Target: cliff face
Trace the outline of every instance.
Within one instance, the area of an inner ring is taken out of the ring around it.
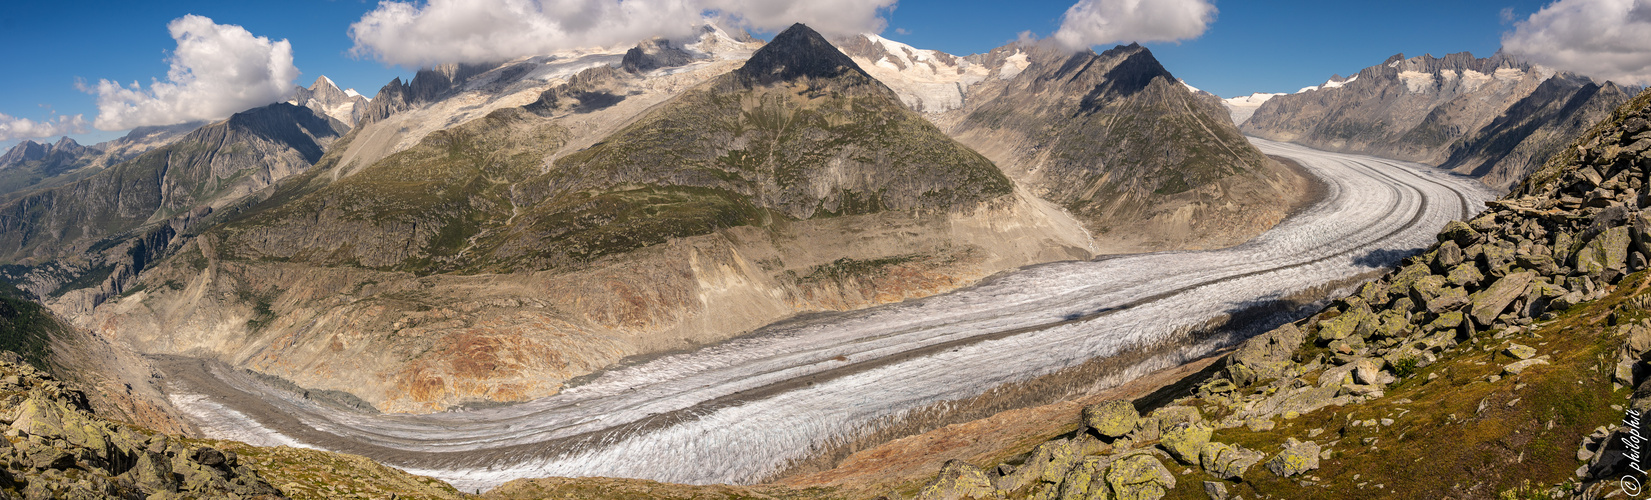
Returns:
[[[1157,62],[1150,52],[1138,46],[1118,47],[1099,54],[1091,52],[1068,53],[1048,47],[1014,44],[974,58],[971,63],[996,68],[996,76],[970,86],[965,106],[934,117],[952,136],[993,159],[1007,175],[1036,194],[1069,210],[1096,236],[1097,243],[1112,251],[1130,251],[1222,247],[1245,241],[1281,220],[1293,204],[1309,196],[1311,181],[1263,156],[1240,135],[1217,100],[1196,97]]]
[[[1401,54],[1361,71],[1342,85],[1275,97],[1262,104],[1242,126],[1244,133],[1273,140],[1294,142],[1326,150],[1366,154],[1430,164],[1480,176],[1493,187],[1509,188],[1568,140],[1630,97],[1612,84],[1605,89],[1574,75],[1560,74],[1499,55],[1480,60],[1465,52],[1438,58],[1428,55],[1406,58]]]

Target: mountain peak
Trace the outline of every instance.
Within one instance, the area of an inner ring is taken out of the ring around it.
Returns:
[[[46,145],[29,140],[24,140],[14,146],[3,155],[0,155],[0,167],[8,166],[25,162],[42,159],[48,152],[48,148]]]
[[[747,63],[736,72],[747,82],[764,85],[803,78],[828,79],[854,73],[869,77],[854,61],[827,41],[818,32],[798,22],[774,37],[768,44],[755,52]]]
[[[331,79],[324,75],[320,75],[310,87],[311,91],[322,89],[320,88],[332,87],[334,90],[339,88]]]

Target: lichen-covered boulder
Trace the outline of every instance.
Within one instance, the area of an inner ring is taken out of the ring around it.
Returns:
[[[1467,247],[1477,242],[1480,238],[1480,234],[1467,224],[1460,221],[1452,221],[1448,222],[1445,227],[1438,235],[1439,241],[1452,241],[1461,247]]]
[[[1266,463],[1267,469],[1280,477],[1289,477],[1317,469],[1319,465],[1320,446],[1316,442],[1310,441],[1299,441],[1293,438],[1288,438],[1283,450]]]
[[[1629,228],[1625,226],[1617,226],[1606,230],[1583,246],[1576,254],[1574,266],[1577,270],[1588,275],[1599,275],[1607,270],[1624,271],[1626,266],[1627,252],[1630,241]]]
[[[1058,500],[1104,500],[1110,497],[1104,475],[1107,464],[1106,457],[1090,456],[1083,459],[1071,469],[1060,483]]]
[[[1237,385],[1246,385],[1263,380],[1278,378],[1290,367],[1293,354],[1301,346],[1306,334],[1293,324],[1287,324],[1247,340],[1227,360],[1227,368],[1229,376]]]
[[[1100,435],[1114,438],[1122,436],[1134,430],[1140,417],[1139,413],[1131,402],[1122,400],[1113,400],[1085,407],[1082,412],[1084,424],[1093,429]]]
[[[1262,453],[1239,446],[1216,442],[1208,442],[1200,452],[1200,461],[1203,468],[1211,474],[1225,479],[1236,480],[1241,478],[1248,468],[1262,461],[1265,457]]]
[[[1001,493],[996,490],[983,470],[960,460],[952,459],[944,464],[938,477],[923,487],[917,496],[918,500],[945,500],[990,499],[1002,498]]]
[[[1115,500],[1157,500],[1163,498],[1176,484],[1176,479],[1154,455],[1140,454],[1118,460],[1110,465],[1106,473],[1106,482],[1111,488]]]
[[[1201,450],[1209,441],[1213,431],[1211,427],[1202,423],[1187,423],[1183,422],[1166,428],[1161,432],[1160,445],[1175,458],[1185,464],[1199,464]]]
[[[995,485],[996,489],[1006,491],[1013,491],[1038,482],[1058,483],[1075,462],[1081,457],[1078,450],[1069,439],[1059,439],[1041,444],[1035,448],[1026,461],[1011,474],[998,478]]]

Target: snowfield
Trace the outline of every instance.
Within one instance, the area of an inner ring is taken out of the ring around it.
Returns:
[[[1399,258],[1430,243],[1446,222],[1475,215],[1494,194],[1475,180],[1417,164],[1318,151],[1295,145],[1250,139],[1265,153],[1293,158],[1327,182],[1326,198],[1252,241],[1223,250],[1145,254],[1036,266],[1001,275],[958,292],[853,312],[812,316],[765,327],[754,334],[693,352],[665,356],[611,369],[554,397],[502,407],[424,415],[372,415],[333,409],[269,388],[250,378],[216,371],[221,388],[255,395],[211,403],[192,396],[181,407],[200,420],[208,434],[363,454],[410,471],[448,480],[466,492],[518,478],[548,476],[609,476],[691,483],[756,482],[811,454],[916,409],[981,395],[994,387],[1024,381],[1137,347],[1166,347],[1164,353],[1117,374],[1115,383],[1208,353],[1229,339],[1210,339],[1194,345],[1172,345],[1188,331],[1231,312],[1393,264]]]

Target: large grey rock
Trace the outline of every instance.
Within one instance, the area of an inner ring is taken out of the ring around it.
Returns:
[[[1574,259],[1574,266],[1578,271],[1589,275],[1598,276],[1609,270],[1620,273],[1626,270],[1627,251],[1630,241],[1629,228],[1624,226],[1610,227],[1583,246],[1577,253]]]
[[[1265,463],[1268,470],[1281,477],[1291,477],[1319,467],[1320,446],[1316,442],[1310,441],[1299,441],[1294,438],[1288,438],[1283,450]]]
[[[1498,280],[1486,289],[1475,293],[1471,298],[1471,316],[1480,325],[1488,326],[1515,300],[1524,294],[1528,286],[1535,276],[1534,272],[1521,272],[1508,275]]]

